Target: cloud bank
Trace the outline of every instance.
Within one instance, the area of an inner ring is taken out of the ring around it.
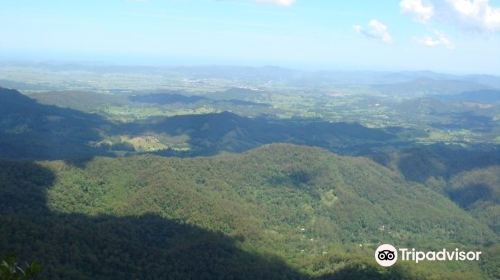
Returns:
[[[402,13],[410,15],[417,20],[421,22],[427,22],[435,17],[451,19],[460,26],[465,28],[488,32],[500,32],[500,7],[495,7],[491,5],[489,0],[400,0],[400,9]]]
[[[500,32],[500,8],[491,6],[488,0],[445,0],[448,4],[450,9],[461,23],[468,25],[474,28],[479,29],[490,32]]]
[[[366,27],[362,27],[361,25],[356,25],[354,26],[354,30],[358,33],[363,35],[369,38],[377,40],[382,42],[388,44],[392,43],[392,37],[389,32],[387,26],[383,24],[383,23],[376,19],[371,19]]]
[[[428,21],[433,17],[434,13],[434,6],[430,4],[426,3],[425,3],[421,0],[402,0],[400,3],[400,8],[402,13],[411,15],[417,20],[422,22],[426,22]]]

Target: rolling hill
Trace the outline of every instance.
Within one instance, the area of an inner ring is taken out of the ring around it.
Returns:
[[[43,266],[42,276],[48,279],[191,279],[441,279],[495,279],[498,273],[495,257],[498,253],[498,170],[500,151],[496,145],[421,145],[399,136],[410,132],[400,127],[369,128],[356,123],[334,123],[318,119],[255,117],[243,117],[230,112],[152,118],[124,123],[86,112],[39,103],[15,90],[0,89],[0,254],[13,253],[25,261],[39,260]],[[485,257],[481,263],[398,265],[388,271],[376,267],[372,257],[373,249],[382,242],[425,249],[449,247],[482,249]],[[69,95],[65,101],[80,103],[81,94]],[[162,95],[168,99],[185,97]]]
[[[444,196],[415,183],[408,183],[400,175],[365,158],[338,156],[322,149],[282,144],[264,146],[246,153],[181,159],[148,155],[122,158],[99,157],[86,162],[47,161],[34,163],[2,161],[0,171],[1,252],[16,252],[23,260],[38,259],[44,268],[43,276],[52,279],[117,279],[130,278],[153,279],[161,278],[236,279],[272,278],[277,279],[392,279],[396,278],[421,279],[436,277],[443,279],[479,279],[488,277],[481,269],[484,264],[464,264],[460,267],[444,264],[398,265],[388,271],[377,268],[372,257],[374,247],[381,242],[428,248],[484,246],[495,243],[497,236],[487,225],[474,218]]]
[[[119,141],[113,143],[110,139],[125,137],[144,137],[151,136],[160,142],[165,139],[161,144],[166,147],[172,146],[168,139],[178,137],[189,140],[184,143],[190,150],[179,153],[167,148],[160,153],[164,155],[196,156],[201,155],[211,155],[223,152],[240,152],[266,144],[283,142],[324,147],[337,151],[345,151],[368,146],[384,144],[388,141],[398,140],[394,133],[380,129],[371,129],[355,123],[334,123],[318,120],[307,120],[301,119],[281,120],[263,117],[252,118],[242,117],[230,112],[196,115],[188,115],[160,118],[155,118],[129,123],[114,122],[98,115],[50,105],[41,104],[15,90],[0,88],[0,110],[2,117],[0,124],[0,157],[18,159],[71,159],[89,157],[96,155],[114,155],[118,152],[130,153],[132,148]],[[103,142],[107,145],[98,145]]]

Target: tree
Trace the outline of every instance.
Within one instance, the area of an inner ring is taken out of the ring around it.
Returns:
[[[0,265],[0,280],[34,280],[39,271],[39,263],[33,262],[30,264],[26,264],[23,269],[18,263],[15,256],[9,256],[2,259]]]

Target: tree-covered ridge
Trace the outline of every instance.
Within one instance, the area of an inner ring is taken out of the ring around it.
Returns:
[[[282,142],[323,147],[337,151],[360,150],[371,146],[384,145],[389,142],[400,142],[392,131],[368,128],[354,123],[331,123],[326,121],[297,119],[279,120],[265,117],[247,118],[228,112],[155,118],[129,123],[113,122],[101,116],[39,103],[15,90],[0,88],[0,158],[21,159],[73,159],[99,155],[118,156],[149,152],[156,152],[163,155],[196,156],[217,154],[223,152],[239,152],[255,148],[261,145]]]
[[[38,260],[42,263],[42,275],[49,279],[243,279],[382,279],[463,279],[498,278],[499,171],[500,149],[494,145],[424,145],[413,142],[422,132],[401,128],[370,128],[354,123],[334,123],[319,119],[275,119],[267,116],[245,117],[230,112],[152,118],[126,123],[117,122],[98,115],[38,103],[14,90],[0,89],[0,158],[32,160],[61,160],[34,163],[0,160],[0,257],[11,253],[20,256],[22,263]],[[482,263],[399,265],[389,270],[380,269],[373,261],[373,250],[382,241],[397,245],[422,248],[464,247],[484,250]],[[281,142],[321,147],[342,154],[371,156],[377,163],[366,158],[338,156],[322,149],[284,144],[265,144]],[[165,158],[157,155],[179,155],[187,158]],[[241,154],[223,154],[226,152],[245,152]],[[222,154],[214,157],[195,156]]]
[[[296,227],[320,228],[318,220],[327,225],[328,240],[377,242],[382,237],[398,241],[415,240],[416,232],[420,237],[440,235],[443,240],[453,240],[459,242],[480,242],[479,238],[492,237],[491,232],[483,225],[476,223],[445,198],[416,184],[409,184],[396,174],[364,158],[339,157],[320,149],[283,145],[271,145],[240,155],[230,155],[211,158],[178,159],[147,156],[142,157],[113,159],[99,158],[86,164],[85,170],[69,168],[65,164],[58,181],[48,194],[59,196],[49,201],[54,210],[74,213],[127,215],[138,212],[145,213],[157,213],[170,218],[187,220],[192,219],[194,223],[228,233],[243,226],[238,224],[259,224],[243,222],[253,215],[256,221],[264,219],[266,226],[288,224],[291,230]],[[70,205],[57,203],[76,196],[75,203]],[[220,215],[228,216],[216,221],[211,221]],[[378,230],[383,226],[392,233]]]
[[[452,200],[463,208],[472,213],[472,215],[491,227],[498,235],[500,231],[500,165],[463,172],[453,177],[449,184],[447,191]]]
[[[111,121],[102,116],[38,103],[17,91],[0,88],[0,157],[14,159],[65,159],[78,159],[98,155],[117,156],[139,154],[148,152],[162,155],[189,156],[212,155],[225,152],[241,152],[267,144],[278,143],[288,143],[321,147],[337,153],[353,155],[381,155],[386,158],[385,150],[395,150],[400,161],[393,164],[409,179],[415,181],[422,181],[434,175],[447,177],[457,172],[500,163],[500,150],[497,145],[470,145],[470,149],[459,145],[436,144],[429,147],[415,142],[417,138],[425,136],[423,132],[399,127],[377,128],[369,128],[356,123],[332,122],[316,119],[277,119],[263,116],[250,118],[228,112],[155,118],[128,123]]]
[[[79,111],[41,104],[15,90],[0,88],[0,158],[25,159],[56,159],[72,157],[86,157],[93,154],[102,154],[106,151],[92,147],[88,144],[101,139],[103,127],[110,124],[97,115],[85,113]]]
[[[497,236],[484,224],[476,220],[445,197],[416,183],[408,183],[398,174],[367,159],[337,156],[321,149],[282,144],[265,146],[243,154],[181,159],[147,155],[123,158],[96,158],[87,162],[66,163],[61,161],[36,163],[3,162],[0,171],[1,226],[0,251],[13,251],[23,258],[41,260],[44,275],[52,279],[121,279],[126,278],[157,279],[160,274],[172,279],[305,279],[313,277],[340,279],[359,278],[422,279],[437,275],[444,279],[465,279],[486,277],[477,264],[464,264],[460,267],[442,264],[430,264],[421,266],[399,265],[388,271],[377,268],[372,258],[373,250],[379,242],[390,242],[399,246],[417,246],[421,248],[440,248],[444,246],[477,247],[496,242]]]

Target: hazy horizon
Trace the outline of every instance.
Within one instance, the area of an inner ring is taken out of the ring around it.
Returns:
[[[500,77],[500,72],[496,73],[484,72],[477,72],[442,70],[394,68],[385,68],[381,69],[375,67],[369,68],[348,67],[334,66],[325,67],[315,66],[266,64],[257,64],[215,63],[190,63],[181,61],[177,63],[173,61],[151,62],[147,60],[133,61],[91,60],[75,60],[25,59],[2,59],[0,56],[0,62],[3,66],[26,67],[36,67],[40,66],[55,67],[67,66],[72,67],[76,70],[79,68],[92,67],[103,68],[110,67],[166,69],[185,68],[240,68],[259,69],[272,68],[307,73],[319,73],[323,72],[340,73],[385,73],[389,74],[408,73],[428,73],[453,76],[489,76]]]
[[[459,74],[500,74],[500,1],[434,0],[413,0],[373,2],[353,1],[348,2],[288,0],[192,1],[125,0],[101,1],[43,1],[23,0],[4,4],[0,14],[0,24],[5,27],[0,30],[0,61],[10,60],[66,63],[77,62],[128,65],[173,66],[225,65],[258,66],[270,65],[295,69],[364,71],[428,71]]]

